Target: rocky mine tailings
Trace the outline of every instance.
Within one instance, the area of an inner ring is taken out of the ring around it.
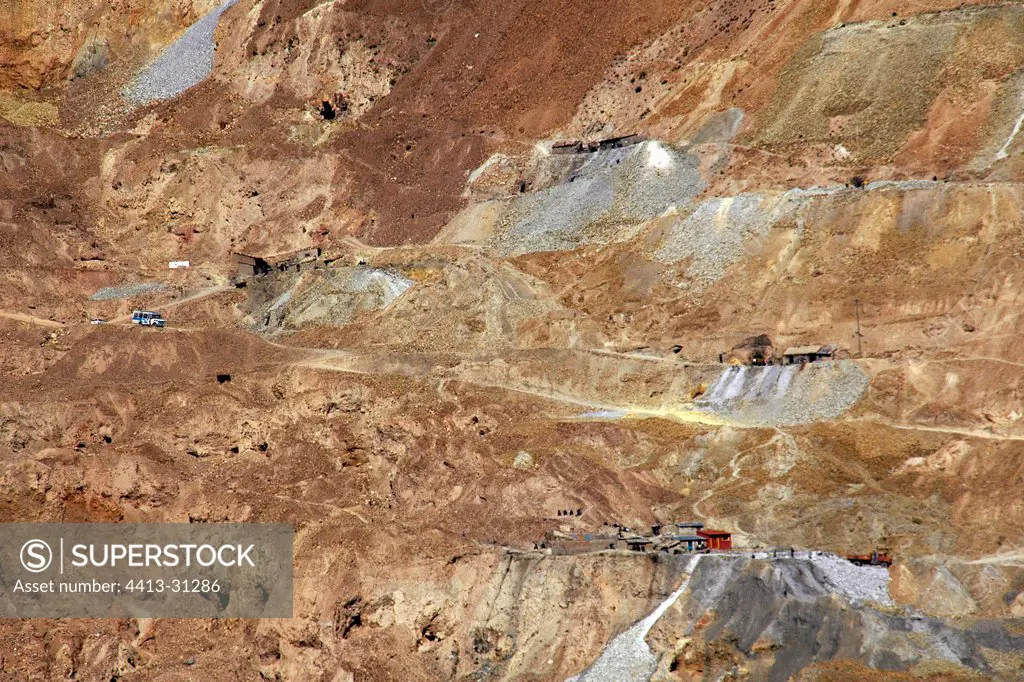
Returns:
[[[672,607],[687,588],[694,569],[702,557],[696,556],[690,559],[686,567],[686,574],[680,587],[670,595],[649,615],[612,640],[592,667],[566,682],[615,682],[619,680],[634,680],[649,679],[656,667],[658,660],[647,644],[646,637],[668,609]]]
[[[214,36],[221,14],[238,0],[228,0],[192,25],[189,29],[141,72],[125,91],[125,96],[128,100],[141,104],[174,97],[198,84],[209,75],[213,68],[216,47]]]
[[[869,378],[854,361],[840,361],[784,366],[737,366],[727,368],[696,403],[699,409],[720,417],[748,424],[776,426],[801,424],[836,419],[857,402],[868,387]]]
[[[586,156],[582,163],[567,166],[564,157],[543,157],[534,172],[543,178],[540,190],[512,201],[499,219],[497,233],[489,244],[503,255],[516,255],[540,251],[573,249],[583,244],[606,243],[622,240],[635,234],[637,226],[660,215],[670,207],[687,202],[707,186],[700,176],[698,158],[656,141],[652,141],[621,148],[602,150]]]
[[[874,567],[854,567],[835,555],[801,552],[794,558],[735,556],[672,557],[666,562],[684,570],[680,587],[661,602],[651,614],[612,640],[595,663],[571,680],[575,682],[600,682],[618,680],[679,679],[669,673],[684,671],[711,679],[734,670],[748,679],[785,681],[807,669],[837,661],[852,662],[877,671],[940,672],[964,675],[980,674],[995,679],[1019,679],[1024,637],[995,622],[981,622],[962,630],[950,623],[889,605],[887,570]]]

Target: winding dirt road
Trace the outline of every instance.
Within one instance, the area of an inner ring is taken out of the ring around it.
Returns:
[[[30,324],[54,329],[64,327],[63,323],[57,322],[50,320],[33,316],[28,314],[5,311],[0,311],[0,317]]]

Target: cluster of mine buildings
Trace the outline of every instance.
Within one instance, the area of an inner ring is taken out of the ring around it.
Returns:
[[[595,532],[578,531],[567,528],[547,532],[543,540],[535,544],[534,549],[548,551],[553,554],[571,554],[610,550],[627,550],[636,552],[677,554],[688,553],[705,553],[713,551],[727,551],[732,549],[732,535],[729,531],[708,529],[700,522],[678,522],[668,525],[655,525],[650,527],[649,532],[642,532],[616,524],[605,524]]]
[[[322,258],[322,250],[315,247],[264,258],[237,252],[231,255],[237,268],[235,277],[236,283],[243,283],[257,276],[277,272],[283,273],[292,272],[301,272],[308,269],[322,269],[331,262]]]
[[[771,338],[764,334],[747,338],[729,351],[719,355],[719,361],[724,364],[761,366],[774,365],[790,365],[805,364],[825,360],[841,359],[847,356],[845,351],[833,345],[806,345],[787,348],[781,353],[777,351]]]

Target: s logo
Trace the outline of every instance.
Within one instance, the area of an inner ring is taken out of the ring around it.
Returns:
[[[22,564],[25,569],[33,573],[39,573],[47,569],[52,562],[52,551],[49,545],[42,540],[34,539],[27,542],[21,547],[20,558]]]

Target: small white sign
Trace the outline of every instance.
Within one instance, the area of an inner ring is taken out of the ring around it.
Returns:
[[[173,261],[169,263],[169,269],[190,268],[190,261]]]

